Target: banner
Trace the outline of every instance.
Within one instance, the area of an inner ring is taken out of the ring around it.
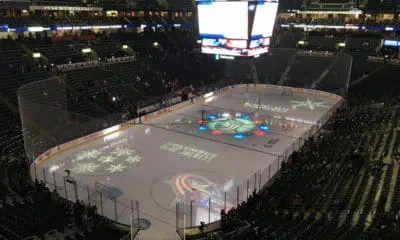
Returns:
[[[87,41],[96,40],[96,37],[93,35],[85,35],[81,36],[56,36],[52,37],[52,42],[58,42],[75,41]]]
[[[52,6],[40,5],[42,6],[36,5],[32,5],[28,7],[30,11],[38,10],[42,10],[47,11],[47,10],[54,11],[94,11],[99,12],[103,11],[103,8],[101,7],[92,7],[74,6],[66,6],[68,5],[62,6]]]

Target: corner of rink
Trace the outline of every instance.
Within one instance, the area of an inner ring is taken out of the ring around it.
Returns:
[[[343,98],[333,94],[319,91],[261,84],[241,84],[227,87],[194,98],[188,101],[178,103],[132,120],[52,148],[39,156],[31,166],[31,178],[45,181],[51,190],[57,189],[60,195],[67,199],[79,199],[91,204],[96,204],[105,216],[124,224],[129,224],[133,211],[132,202],[137,202],[140,206],[140,213],[135,218],[144,218],[152,224],[145,234],[150,240],[173,232],[184,224],[198,226],[202,221],[207,222],[218,219],[220,210],[232,207],[247,199],[252,191],[258,191],[271,181],[283,162],[295,151],[301,147],[306,139],[316,133],[319,129],[343,103]],[[64,170],[69,170],[74,183],[65,182]],[[183,222],[182,215],[190,216]],[[157,106],[148,106],[154,110]]]

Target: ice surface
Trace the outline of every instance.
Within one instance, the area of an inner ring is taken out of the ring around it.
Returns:
[[[276,172],[278,165],[277,158],[290,146],[334,105],[337,100],[317,98],[313,95],[298,94],[293,96],[282,96],[279,92],[236,91],[213,97],[212,101],[195,103],[188,106],[152,119],[102,139],[98,139],[57,155],[45,163],[46,168],[57,169],[57,174],[62,174],[65,169],[69,169],[78,182],[92,186],[97,182],[109,187],[118,193],[117,201],[125,205],[117,210],[119,220],[129,224],[130,200],[139,201],[140,217],[151,221],[151,228],[140,233],[144,239],[175,239],[176,215],[176,203],[179,202],[180,217],[177,221],[181,224],[183,215],[190,216],[190,201],[193,208],[192,215],[194,219],[186,221],[186,226],[197,225],[202,221],[208,222],[209,216],[211,221],[218,219],[221,208],[234,206],[239,201],[245,200],[249,192],[263,184]],[[208,115],[221,115],[225,113],[235,117],[247,116],[252,120],[262,120],[264,125],[268,126],[268,130],[260,133],[260,136],[245,134],[243,139],[234,138],[232,134],[217,134],[213,135],[211,131],[199,129],[201,120],[207,120]],[[115,216],[113,202],[104,202],[104,213],[113,220]],[[261,170],[269,175],[259,176],[255,174]],[[303,122],[282,121],[286,118]],[[79,198],[91,198],[82,193]],[[208,213],[209,207],[211,211],[210,217]]]

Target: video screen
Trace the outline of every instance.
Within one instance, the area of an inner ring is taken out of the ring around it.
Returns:
[[[400,41],[396,40],[391,40],[385,39],[384,42],[384,46],[399,47],[400,47]]]
[[[198,10],[199,28],[200,36],[205,37],[210,37],[230,39],[239,39],[246,40],[248,37],[248,19],[247,2],[210,2],[198,2]]]
[[[278,7],[278,2],[257,2],[254,21],[251,35],[253,40],[253,37],[258,36],[265,38],[266,37],[271,37],[273,32],[274,25],[277,13]]]
[[[222,38],[203,38],[202,41],[202,52],[208,54],[216,54],[234,56],[241,56],[243,55],[243,51],[246,51],[248,42],[247,40],[238,40]]]
[[[250,57],[259,55],[268,52],[278,7],[278,1],[273,0],[263,1],[236,1],[232,2],[222,1],[205,1],[197,0],[199,31],[201,42],[201,51],[205,54],[210,54],[241,57]]]

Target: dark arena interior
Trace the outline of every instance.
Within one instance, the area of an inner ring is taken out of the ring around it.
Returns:
[[[400,239],[400,36],[400,0],[265,0],[259,1],[171,0],[0,0],[0,240],[123,240],[209,240],[382,239]]]

